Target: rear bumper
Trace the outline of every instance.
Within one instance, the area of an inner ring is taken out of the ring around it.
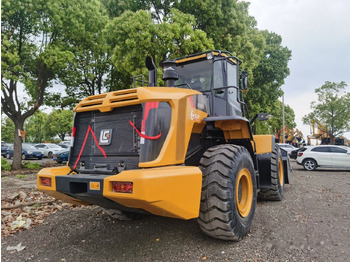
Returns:
[[[121,209],[125,208],[129,210],[142,210],[157,215],[185,219],[189,219],[198,217],[199,213],[202,177],[202,173],[198,167],[176,166],[168,166],[170,167],[152,168],[146,169],[128,170],[112,176],[83,174],[66,175],[70,172],[70,167],[48,168],[44,169],[39,172],[37,182],[38,189],[66,202],[71,202],[77,204],[95,204],[103,207]],[[119,193],[113,191],[113,182],[133,182],[133,188],[132,193]],[[42,184],[42,178],[51,178],[51,186],[46,186]]]

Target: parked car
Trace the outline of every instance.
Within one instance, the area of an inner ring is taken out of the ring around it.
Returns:
[[[68,150],[61,153],[57,154],[55,154],[53,156],[53,160],[56,160],[58,163],[67,162],[69,158],[69,153],[70,151]]]
[[[51,157],[55,154],[58,154],[66,150],[59,146],[55,144],[49,143],[39,143],[41,144],[36,144],[35,147],[43,152],[44,156],[44,157],[48,157],[53,158]]]
[[[289,158],[296,159],[297,159],[298,154],[301,150],[305,148],[306,147],[301,147],[303,148],[299,148],[295,150],[291,151],[289,156],[291,157]]]
[[[64,149],[70,148],[70,146],[66,144],[59,143],[58,146],[59,146]]]
[[[297,158],[297,163],[303,166],[306,170],[314,170],[318,167],[333,167],[350,168],[350,148],[344,146],[326,145],[321,145],[319,146],[309,146],[304,149],[299,151]]]
[[[286,151],[287,151],[288,155],[290,155],[292,151],[297,150],[299,149],[289,144],[284,143],[280,143],[278,144],[280,148]]]
[[[9,144],[8,144],[3,141],[1,141],[1,154],[4,158],[6,156],[7,148],[11,145]]]
[[[42,159],[43,155],[42,151],[38,150],[37,148],[32,145],[24,143],[22,145],[22,158],[23,160],[33,158]],[[15,146],[11,145],[7,148],[6,154],[6,158],[9,159],[10,159],[13,157],[14,153],[14,147]]]
[[[63,141],[59,143],[62,144],[66,145],[70,147],[71,143],[71,141]]]

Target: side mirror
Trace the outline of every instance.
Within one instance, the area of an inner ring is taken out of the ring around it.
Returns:
[[[257,117],[259,121],[265,121],[269,119],[269,114],[267,113],[260,113],[256,114],[259,115]]]
[[[250,122],[250,124],[253,124],[257,118],[259,121],[265,121],[269,119],[269,114],[267,113],[260,113],[256,114]]]
[[[240,89],[245,90],[248,88],[248,73],[244,71],[241,71],[240,76],[239,85]]]

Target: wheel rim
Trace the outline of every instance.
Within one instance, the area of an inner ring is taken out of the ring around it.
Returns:
[[[315,165],[315,163],[313,161],[309,160],[305,162],[305,165],[304,165],[307,170],[313,170]]]
[[[239,214],[243,217],[247,217],[249,214],[251,210],[253,197],[253,187],[251,175],[248,169],[242,169],[239,173],[237,178],[236,187],[236,204]]]
[[[279,159],[278,167],[279,171],[279,182],[282,187],[284,183],[284,175],[283,166],[282,159]]]

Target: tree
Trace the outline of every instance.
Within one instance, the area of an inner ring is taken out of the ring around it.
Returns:
[[[303,119],[304,124],[309,124],[313,121],[320,123],[326,128],[323,131],[327,133],[330,139],[330,143],[334,145],[334,140],[337,136],[342,134],[350,130],[350,92],[346,92],[347,84],[342,81],[338,83],[326,81],[324,85],[319,88],[315,89],[315,93],[316,93],[318,97],[318,101],[312,101],[311,106],[312,112],[304,116]]]
[[[81,7],[80,16],[82,17],[77,22],[81,24],[77,26],[81,29],[69,38],[69,49],[74,55],[73,59],[69,62],[67,66],[58,77],[66,88],[66,96],[63,97],[60,106],[62,108],[74,105],[87,96],[98,94],[110,91],[115,88],[115,80],[112,76],[114,68],[111,60],[113,47],[107,44],[104,30],[109,20],[107,12],[102,4],[98,0],[86,1],[77,1]],[[75,15],[67,11],[65,15]],[[73,7],[72,12],[75,11]]]
[[[202,30],[207,33],[208,37],[212,39],[216,49],[226,50],[231,52],[242,60],[244,61],[243,68],[250,73],[259,63],[265,44],[265,40],[256,27],[257,23],[254,17],[250,16],[248,11],[249,3],[244,1],[230,0],[183,0],[174,2],[174,7],[178,8],[180,11],[194,15],[196,20],[197,28]]]
[[[245,100],[252,115],[261,112],[272,112],[277,110],[273,108],[277,105],[279,109],[282,114],[282,108],[278,102],[278,98],[282,96],[283,92],[280,87],[284,84],[284,80],[290,73],[288,66],[288,62],[291,57],[291,51],[286,47],[282,47],[282,37],[276,34],[266,31],[260,31],[266,40],[266,44],[258,66],[253,69],[253,81],[249,80],[250,84],[245,96]],[[282,122],[281,124],[279,128],[282,128]]]
[[[46,113],[42,112],[39,108],[32,116],[28,118],[28,120],[25,125],[26,136],[26,140],[27,142],[40,143],[46,140],[47,140],[47,128],[46,126],[48,117]]]
[[[71,133],[73,124],[73,111],[69,110],[61,110],[55,109],[57,110],[52,110],[54,111],[48,115],[46,127],[49,134],[53,137],[57,135],[58,135],[61,140],[63,141],[66,135]]]
[[[114,19],[109,25],[106,30],[106,34],[110,36],[109,43],[114,46],[113,61],[116,68],[117,77],[119,81],[117,85],[121,89],[130,88],[132,83],[131,77],[142,74],[147,74],[147,70],[145,67],[145,60],[146,56],[150,56],[158,63],[170,57],[169,54],[173,56],[180,56],[191,53],[198,52],[213,48],[212,42],[208,39],[203,31],[194,29],[195,25],[194,16],[185,14],[175,9],[164,18],[164,23],[155,23],[149,12],[141,10],[136,12],[126,11],[121,16]],[[159,76],[162,70],[158,68]]]
[[[29,0],[18,1],[10,0],[4,0],[1,5],[2,11],[2,39],[1,48],[2,56],[1,79],[2,94],[1,99],[3,112],[15,123],[14,142],[14,156],[12,168],[17,169],[21,168],[21,147],[22,141],[18,134],[17,130],[23,130],[25,120],[32,115],[45,103],[55,104],[52,102],[60,96],[50,94],[49,87],[53,85],[53,80],[65,74],[68,63],[73,62],[76,49],[72,48],[78,40],[85,28],[94,27],[95,23],[100,24],[99,20],[86,19],[98,11],[98,2],[94,0],[89,1],[83,0],[72,0],[68,2],[64,0],[39,0],[35,1]],[[84,34],[85,39],[92,35]]]

